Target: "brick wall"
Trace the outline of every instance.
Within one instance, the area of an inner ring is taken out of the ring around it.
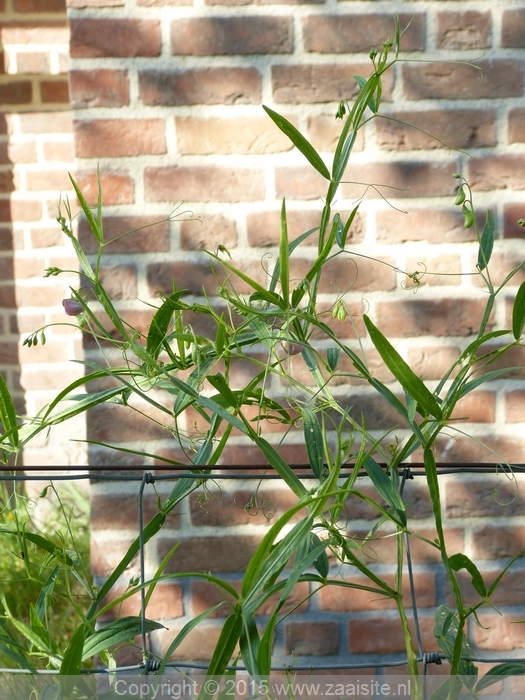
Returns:
[[[75,329],[53,328],[48,332],[46,345],[35,351],[21,345],[29,331],[63,319],[61,300],[68,295],[69,284],[77,285],[76,276],[65,277],[54,283],[43,278],[44,269],[52,265],[76,270],[76,262],[55,220],[59,196],[72,194],[67,174],[74,165],[72,119],[68,95],[69,37],[65,3],[55,0],[5,0],[0,9],[1,72],[0,77],[0,150],[1,154],[0,227],[0,368],[15,396],[20,414],[33,415],[54,397],[66,377],[71,380],[81,372],[66,361],[81,352],[81,338]],[[73,433],[83,437],[83,421],[65,431],[59,429],[48,439],[42,437],[26,450],[22,460],[25,465],[84,463],[83,451],[68,440]]]
[[[398,65],[385,84],[385,112],[418,125],[420,132],[383,119],[366,125],[337,206],[347,212],[369,182],[386,187],[368,191],[350,239],[352,249],[412,272],[421,264],[446,276],[425,275],[416,295],[403,289],[406,276],[361,258],[356,276],[353,264],[334,264],[322,292],[327,307],[338,290],[348,289],[347,303],[360,314],[364,299],[373,318],[423,378],[432,383],[466,345],[481,310],[476,278],[456,275],[474,271],[478,252],[453,203],[454,172],[462,172],[474,186],[478,209],[492,208],[499,236],[494,256],[498,276],[524,257],[523,231],[515,221],[525,215],[523,65],[525,2],[471,2],[428,0],[388,2],[271,2],[164,0],[70,0],[68,13],[71,33],[69,79],[77,178],[92,202],[96,193],[96,168],[100,165],[107,217],[105,230],[109,236],[164,218],[181,200],[202,219],[202,224],[172,221],[120,240],[106,256],[106,280],[122,312],[145,330],[150,314],[136,299],[155,303],[159,290],[170,290],[172,278],[198,296],[204,283],[211,295],[216,287],[201,249],[226,245],[236,262],[264,278],[260,260],[276,247],[281,199],[286,196],[292,236],[317,224],[323,185],[265,116],[260,103],[271,106],[299,126],[329,162],[339,128],[333,118],[339,99],[356,97],[353,75],[368,73],[367,51],[391,32],[394,11],[414,20],[402,46],[413,62]],[[393,627],[393,611],[361,595],[345,596],[335,588],[312,599],[287,620],[277,641],[280,659],[310,662],[377,659],[374,654],[401,651]],[[222,486],[202,509],[195,500],[182,511],[147,554],[151,572],[176,539],[183,541],[173,566],[215,570],[236,581],[265,526],[264,512],[248,517],[243,509],[255,487],[250,484]],[[486,480],[475,479],[443,482],[451,548],[463,548],[488,572],[523,545],[523,493],[506,509],[497,505]],[[22,210],[32,219],[13,224],[16,254],[0,252],[10,275],[19,258],[33,264],[48,255],[69,256],[48,210],[64,180],[69,156],[57,150],[42,179],[42,163],[34,159],[26,166],[11,156],[5,170],[26,172],[12,195],[11,218],[19,197],[33,203]],[[471,421],[461,425],[507,460],[525,462],[525,372],[487,386],[461,407]],[[23,104],[9,102],[5,120],[13,124],[3,142],[26,143],[20,113],[38,123],[45,104],[69,124],[68,103],[46,101],[63,90],[56,46],[47,76],[32,63],[30,77],[9,68],[2,81]],[[136,486],[118,490],[122,520],[115,520],[115,492],[98,483],[93,486],[93,565],[96,576],[103,576],[135,531]],[[162,433],[117,406],[102,406],[87,417],[87,437],[173,455],[173,447]],[[511,575],[498,603],[505,615],[473,634],[478,650],[524,651],[522,626],[509,624],[522,615],[521,572]],[[171,630],[153,641],[160,651],[181,625],[210,599],[199,582],[165,585],[150,614],[166,620]],[[19,324],[34,314],[54,318],[65,291],[31,276],[23,280],[17,268],[17,289],[41,289],[50,296],[42,307],[11,295],[0,320],[7,348],[17,340],[11,322],[17,302]],[[436,648],[429,639],[433,606],[448,599],[437,563],[421,545],[414,553],[426,651]],[[383,431],[397,419],[360,385],[340,388],[371,429]],[[13,355],[7,373],[14,383],[23,360],[27,407],[44,400],[43,377],[53,389],[57,369],[27,365],[23,355]],[[208,658],[225,613],[193,632],[178,656],[191,660]],[[493,455],[472,442],[449,438],[439,445],[439,457],[447,461],[492,460]],[[28,0],[6,0],[6,20],[63,21],[63,8],[51,2],[41,18]],[[88,451],[91,466],[114,464],[154,467],[156,461],[122,454],[117,457],[95,446]],[[32,142],[71,145],[71,130],[41,115],[44,124]],[[260,458],[235,437],[224,457],[228,463],[258,462]],[[430,528],[428,505],[421,483],[414,484],[417,528]],[[272,513],[284,508],[290,496],[282,489],[266,483]],[[422,64],[418,59],[477,59],[485,77],[463,64]],[[304,460],[300,433],[295,433],[285,451],[291,462]],[[387,573],[392,564],[388,540],[379,540],[373,548]],[[496,305],[494,325],[508,324],[509,307],[503,296]],[[23,51],[14,48],[16,62],[3,39],[7,66],[24,66]],[[360,512],[353,517],[352,532],[364,533],[370,516]],[[472,159],[428,138],[427,130],[453,146],[469,149]],[[75,335],[59,344],[60,352],[72,357]],[[88,248],[90,236],[81,220],[79,235]],[[517,349],[510,364],[525,364],[522,349]],[[83,355],[96,359],[97,349],[86,342]],[[305,376],[299,358],[291,370]]]

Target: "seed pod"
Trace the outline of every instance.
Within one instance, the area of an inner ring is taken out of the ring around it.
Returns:
[[[464,203],[466,196],[465,198],[465,193],[463,188],[461,186],[458,190],[455,202],[455,205],[461,205]]]
[[[464,226],[465,228],[469,228],[473,226],[474,222],[474,215],[471,209],[470,209],[464,204],[462,208],[462,209],[464,216]]]

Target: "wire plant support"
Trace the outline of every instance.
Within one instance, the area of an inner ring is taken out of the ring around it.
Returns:
[[[158,465],[152,473],[141,467],[120,467],[109,466],[99,469],[112,470],[110,474],[83,467],[31,467],[31,473],[27,474],[1,467],[0,481],[7,482],[69,481],[92,480],[111,482],[135,482],[138,486],[138,513],[140,584],[146,584],[145,562],[146,546],[144,541],[145,513],[144,500],[149,488],[157,482],[193,478],[196,474],[189,465],[179,467]],[[417,599],[414,582],[414,566],[408,534],[405,532],[406,566],[410,592],[409,606],[412,610],[417,646],[417,661],[423,665],[423,675],[427,674],[428,665],[440,665],[445,657],[440,652],[425,649],[418,611]],[[198,478],[204,480],[272,480],[280,477],[266,465],[199,465]],[[146,675],[159,669],[159,662],[151,656],[146,628],[145,589],[143,585],[140,590],[141,604],[140,615],[142,624],[141,641],[142,663],[111,668],[100,667],[80,671],[86,674],[104,674],[122,672],[135,672]],[[438,477],[451,474],[496,474],[501,472],[501,465],[496,463],[443,463],[437,465]],[[339,670],[393,668],[405,665],[407,660],[383,660],[352,663],[349,658],[349,663],[339,664],[316,663],[315,672]],[[399,492],[403,499],[407,481],[425,476],[423,463],[415,462],[399,466],[400,483]],[[468,657],[472,661],[487,664],[507,662],[525,662],[525,658],[510,657],[505,658],[498,656]],[[207,666],[203,663],[179,662],[168,662],[169,668],[204,670]],[[301,479],[314,478],[308,464],[297,464],[292,467]],[[516,473],[525,473],[525,464],[514,464],[511,469]],[[23,669],[7,669],[0,669],[0,673],[30,673]],[[308,671],[312,669],[311,665],[295,664],[293,670]],[[352,463],[341,470],[341,479],[351,473]],[[290,668],[285,665],[274,665],[271,671],[285,671]],[[230,670],[242,671],[246,669],[241,665],[229,666]],[[54,675],[59,671],[43,670],[37,674]],[[365,471],[359,475],[364,479],[368,478]],[[70,474],[56,473],[66,469]]]

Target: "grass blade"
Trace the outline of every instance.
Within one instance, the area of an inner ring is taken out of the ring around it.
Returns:
[[[2,375],[0,373],[0,420],[3,424],[4,430],[8,435],[8,439],[13,447],[17,447],[19,442],[19,436],[18,427],[16,419],[16,410],[12,398],[5,381]]]

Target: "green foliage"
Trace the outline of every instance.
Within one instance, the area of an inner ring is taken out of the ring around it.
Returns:
[[[417,676],[418,666],[402,595],[404,536],[412,531],[400,490],[399,467],[417,450],[422,450],[437,539],[428,545],[438,548],[454,599],[454,609],[441,606],[436,615],[435,637],[451,665],[452,676],[435,697],[457,697],[463,683],[472,688],[477,670],[471,660],[467,633],[468,621],[482,604],[488,603],[504,572],[488,590],[475,563],[463,553],[449,555],[444,537],[440,491],[434,452],[440,434],[454,432],[453,412],[462,397],[485,382],[499,377],[505,370],[483,371],[519,342],[525,322],[525,287],[522,283],[513,303],[512,340],[496,348],[490,341],[511,334],[511,330],[486,332],[496,298],[525,262],[510,272],[498,288],[491,280],[490,263],[496,239],[495,223],[490,211],[479,233],[470,184],[459,175],[455,203],[463,212],[465,227],[475,229],[478,242],[477,273],[486,285],[485,311],[476,337],[433,389],[428,387],[368,315],[363,316],[368,337],[404,393],[404,401],[370,370],[363,355],[349,347],[319,315],[318,293],[321,276],[328,262],[347,251],[348,234],[360,205],[356,204],[346,222],[333,209],[359,129],[381,113],[382,77],[398,60],[401,31],[397,21],[393,39],[370,54],[373,71],[369,78],[355,76],[360,92],[352,105],[342,102],[335,116],[343,121],[330,170],[309,141],[286,119],[266,106],[266,114],[328,183],[318,226],[290,242],[285,201],[281,209],[278,256],[265,286],[238,267],[224,248],[208,253],[213,270],[221,281],[217,294],[222,311],[216,312],[216,298],[197,303],[173,281],[173,290],[154,311],[147,336],[124,322],[100,279],[100,264],[105,247],[100,189],[96,211],[92,212],[77,185],[73,182],[80,206],[99,248],[94,267],[74,237],[69,206],[57,219],[75,249],[82,272],[117,333],[105,328],[81,291],[72,290],[72,297],[82,308],[80,327],[101,343],[117,349],[124,359],[121,367],[86,361],[87,374],[67,387],[34,419],[19,427],[5,382],[0,383],[0,416],[4,429],[1,443],[6,455],[22,448],[36,433],[105,402],[119,403],[124,411],[131,400],[146,417],[151,406],[161,415],[168,434],[185,454],[189,478],[180,480],[143,531],[146,543],[160,532],[169,513],[200,485],[200,479],[217,464],[233,430],[255,447],[294,495],[297,502],[271,525],[246,567],[240,595],[226,583],[209,574],[203,576],[235,601],[207,670],[210,675],[224,674],[231,661],[240,658],[254,677],[269,673],[274,636],[285,616],[281,612],[296,583],[309,580],[318,586],[343,586],[367,591],[395,602],[404,639],[409,672]],[[16,632],[4,650],[12,662],[28,668],[34,660],[27,647],[39,649],[37,656],[64,672],[75,670],[97,652],[108,663],[115,648],[127,643],[139,631],[137,618],[123,618],[95,632],[97,617],[143,587],[148,602],[156,584],[166,576],[163,563],[156,576],[108,604],[104,602],[140,548],[138,537],[98,592],[85,581],[88,606],[75,609],[80,616],[67,644],[57,642],[43,620],[44,600],[56,593],[60,575],[76,571],[76,557],[46,534],[4,527],[1,536],[17,537],[25,550],[36,546],[49,561],[47,576],[27,621],[8,611],[1,627],[13,626]],[[387,401],[405,425],[406,437],[374,434],[341,401],[335,389],[342,356],[354,367],[350,376],[367,382],[376,395]],[[385,523],[390,527],[397,546],[397,572],[393,586],[367,562],[342,513],[348,502],[357,499],[371,506],[377,515],[364,542],[371,542]],[[266,420],[278,421],[285,432],[301,427],[314,480],[305,485],[263,430]],[[292,281],[290,271],[293,257],[314,233],[318,233],[317,254],[300,280]],[[467,608],[456,574],[466,570],[480,603]],[[169,646],[160,668],[190,631],[212,612],[212,608],[185,625]],[[278,598],[262,635],[257,626],[257,611],[274,595]],[[289,356],[297,355],[312,380],[304,383],[290,376]],[[241,389],[232,388],[236,368],[250,363],[254,377]],[[332,308],[333,317],[356,325],[342,293]],[[204,427],[190,431],[182,418],[189,407],[196,411]],[[363,472],[369,476],[374,492],[362,490],[356,477]],[[93,381],[109,379],[113,387],[90,392]],[[273,379],[287,383],[282,397],[272,393]],[[366,584],[347,583],[347,573],[365,576]],[[343,575],[330,577],[329,555]],[[340,469],[349,462],[355,465],[350,475],[342,478]],[[196,330],[199,319],[211,330],[203,337]],[[28,346],[37,345],[40,328],[28,339]],[[238,281],[250,290],[246,293],[237,292]],[[147,630],[159,625],[150,620]]]

